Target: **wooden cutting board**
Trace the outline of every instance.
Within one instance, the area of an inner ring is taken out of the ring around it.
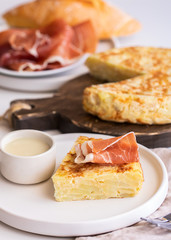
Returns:
[[[64,133],[83,132],[91,132],[110,135],[117,136],[122,135],[128,132],[133,131],[135,132],[138,142],[146,146],[151,148],[158,147],[171,147],[171,124],[161,125],[144,125],[124,123],[118,123],[103,121],[85,112],[82,107],[82,95],[84,88],[93,84],[98,84],[97,80],[88,74],[86,74],[70,81],[64,84],[53,97],[44,99],[34,99],[16,100],[11,103],[26,103],[31,106],[31,110],[26,110],[22,109],[16,112],[12,116],[12,124],[14,129],[34,129],[41,130],[58,129]]]

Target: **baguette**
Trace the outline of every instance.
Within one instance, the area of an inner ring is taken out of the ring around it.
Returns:
[[[119,9],[115,7],[109,5],[101,0],[37,0],[22,5],[8,11],[4,13],[3,17],[10,26],[15,27],[25,27],[38,28],[43,27],[47,25],[53,21],[57,19],[64,19],[68,24],[72,26],[80,23],[87,20],[91,20],[97,32],[98,39],[107,39],[113,36],[123,36],[128,35],[140,30],[141,26],[139,22],[130,16]]]

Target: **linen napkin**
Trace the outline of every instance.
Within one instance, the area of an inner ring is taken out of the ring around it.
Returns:
[[[92,236],[81,237],[77,237],[76,240],[113,240],[117,239],[122,240],[166,240],[171,239],[171,232],[168,230],[157,227],[156,226],[143,221],[128,227],[113,231],[113,232],[108,233],[100,235]],[[169,213],[171,213],[171,148],[155,148],[157,149],[152,149],[163,161],[166,167],[168,174],[169,186],[168,193],[165,200],[158,210],[152,214],[151,213],[151,218],[163,216]]]

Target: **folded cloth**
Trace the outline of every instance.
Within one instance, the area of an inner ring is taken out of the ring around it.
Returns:
[[[113,240],[117,239],[124,240],[130,240],[128,239],[135,240],[163,240],[170,239],[171,235],[171,232],[168,230],[160,228],[143,221],[140,222],[134,225],[105,234],[94,236],[81,237],[77,237],[76,240]],[[171,212],[171,148],[155,148],[157,149],[152,149],[163,161],[166,167],[168,173],[169,187],[167,196],[164,202],[163,203],[155,213],[151,214],[151,218],[159,217],[167,214]]]

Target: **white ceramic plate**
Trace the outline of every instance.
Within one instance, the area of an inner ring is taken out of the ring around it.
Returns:
[[[52,70],[37,72],[18,72],[1,68],[0,69],[0,87],[6,88],[8,89],[31,92],[43,92],[54,91],[56,90],[63,84],[67,81],[77,77],[88,72],[88,70],[84,64],[85,61],[88,55],[86,53],[79,61],[72,65],[60,69]],[[118,45],[118,41],[115,37],[110,40],[102,41],[98,44],[97,51],[98,52],[104,51],[111,48],[115,46],[116,48]]]
[[[54,236],[78,236],[98,234],[114,230],[131,225],[139,221],[141,217],[145,217],[151,214],[159,207],[166,197],[168,186],[167,173],[164,165],[160,158],[147,148],[140,145],[139,146],[140,157],[145,179],[142,189],[137,196],[130,198],[99,200],[89,200],[69,202],[56,202],[53,196],[54,191],[51,179],[40,184],[27,186],[14,184],[6,180],[0,175],[0,220],[5,223],[16,228],[35,233]],[[94,134],[87,134],[82,133],[78,134],[65,134],[54,136],[57,144],[57,165],[59,165],[63,158],[70,149],[77,137],[81,135],[100,137],[105,138],[109,136]]]
[[[73,70],[70,70],[61,74],[57,75],[52,75],[48,77],[41,77],[37,78],[33,77],[32,78],[16,77],[9,76],[2,74],[0,74],[0,87],[7,89],[20,91],[29,92],[41,92],[39,93],[46,92],[53,92],[55,91],[61,86],[68,81],[81,75],[86,73],[88,71],[86,67],[82,65],[82,66]]]

